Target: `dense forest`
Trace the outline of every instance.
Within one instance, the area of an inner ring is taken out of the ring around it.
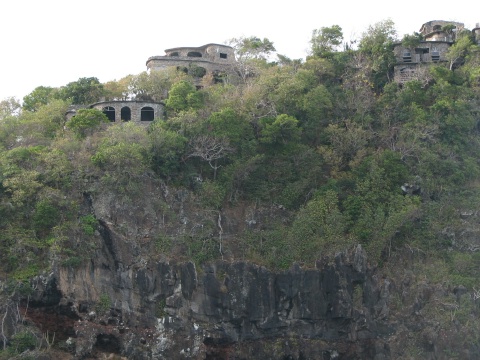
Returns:
[[[314,267],[317,260],[361,244],[367,253],[370,264],[393,277],[405,253],[421,254],[423,260],[416,262],[412,271],[446,287],[461,286],[476,299],[479,288],[480,252],[478,206],[480,199],[480,49],[469,31],[457,34],[459,40],[449,49],[449,62],[433,64],[417,79],[400,84],[393,81],[394,43],[418,40],[418,33],[398,40],[393,22],[386,21],[370,26],[354,44],[345,44],[340,26],[323,27],[312,32],[310,55],[304,60],[276,54],[273,41],[256,37],[232,39],[236,53],[235,74],[197,77],[194,69],[187,71],[176,69],[131,75],[117,81],[101,83],[94,77],[82,78],[57,89],[40,85],[20,101],[4,98],[0,110],[0,289],[4,303],[29,295],[30,279],[57,266],[77,268],[96,253],[96,241],[102,220],[85,205],[85,199],[108,193],[132,212],[144,212],[138,200],[148,197],[151,188],[188,192],[190,206],[205,215],[203,223],[178,231],[181,215],[174,212],[166,197],[151,199],[157,217],[161,215],[164,226],[147,241],[151,259],[193,260],[197,265],[212,261],[246,260],[279,272],[296,264],[305,268]],[[79,110],[75,117],[66,122],[65,114],[70,105],[91,104],[102,99],[163,101],[166,115],[145,126],[131,122],[111,124],[102,112],[94,109]],[[478,304],[474,301],[459,305],[453,312],[430,313],[448,324],[456,320],[477,342]],[[8,340],[0,330],[0,358],[7,358],[33,345],[26,331]],[[242,225],[230,226],[221,221],[240,212]],[[132,241],[147,242],[138,235]]]

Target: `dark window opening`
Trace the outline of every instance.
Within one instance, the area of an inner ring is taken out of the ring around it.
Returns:
[[[177,52],[172,52],[172,54],[171,52],[169,56],[174,57],[178,57],[179,55],[179,53]]]
[[[115,109],[113,107],[107,106],[109,107],[104,107],[102,110],[103,112],[111,122],[115,122]]]
[[[406,62],[410,62],[412,61],[411,54],[410,52],[404,52],[403,55],[403,61]]]
[[[430,53],[429,52],[429,48],[415,48],[415,53],[420,54]]]
[[[227,54],[225,53],[220,53],[220,58],[225,59],[227,59]]]
[[[440,59],[440,55],[438,51],[435,51],[431,53],[431,57],[432,61],[439,61]]]
[[[441,28],[441,25],[437,25],[433,26],[433,31],[437,31],[441,30],[442,26]]]
[[[189,69],[186,67],[181,66],[177,66],[177,71],[181,71],[185,73],[186,74],[188,74]]]
[[[192,64],[188,72],[191,75],[195,77],[199,77],[200,78],[206,75],[207,72],[205,68],[198,66]]]
[[[218,71],[214,71],[216,72],[213,72],[214,83],[223,83],[226,77],[226,73]]]
[[[154,109],[151,107],[143,107],[141,110],[141,121],[153,121],[154,119]]]
[[[131,109],[128,107],[123,107],[121,110],[121,120],[126,121],[130,121],[131,119]]]
[[[202,54],[199,52],[188,52],[187,56],[190,57],[202,57]]]

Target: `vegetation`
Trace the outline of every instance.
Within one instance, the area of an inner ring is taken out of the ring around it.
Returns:
[[[448,54],[448,62],[431,65],[427,83],[414,80],[401,85],[392,82],[394,59],[392,51],[397,34],[391,20],[372,25],[358,41],[358,50],[342,44],[343,34],[338,24],[312,31],[310,56],[302,63],[280,55],[277,63],[268,58],[275,50],[272,41],[255,37],[232,39],[238,58],[238,76],[227,76],[222,83],[202,81],[203,88],[196,90],[199,79],[178,69],[134,76],[101,85],[96,78],[83,78],[58,89],[39,87],[24,98],[23,108],[10,98],[2,102],[0,117],[0,272],[3,278],[25,283],[58,259],[63,266],[79,266],[95,247],[101,224],[84,200],[90,194],[112,193],[118,203],[133,204],[142,197],[142,188],[178,189],[178,194],[188,194],[201,223],[183,224],[182,215],[161,199],[149,199],[153,205],[145,216],[157,217],[164,228],[153,236],[155,245],[148,250],[173,258],[191,257],[198,263],[229,257],[249,260],[277,269],[289,268],[294,261],[312,267],[317,259],[359,243],[364,246],[372,263],[386,269],[395,252],[409,248],[427,255],[436,272],[427,266],[421,270],[436,279],[472,289],[478,285],[478,242],[467,234],[478,232],[477,206],[480,195],[480,136],[478,122],[480,111],[480,49],[468,35],[461,35]],[[106,116],[94,109],[82,110],[68,122],[63,121],[67,105],[97,102],[102,95],[114,99],[164,100],[167,111],[166,119],[156,119],[149,128],[132,123],[107,124]],[[246,225],[227,235],[221,216],[234,209],[246,215]],[[18,334],[12,341],[18,350],[34,346],[27,332]],[[104,293],[98,303],[99,312],[108,310],[111,301]],[[403,38],[405,43],[414,44],[421,40],[417,33]],[[80,243],[87,250],[81,254],[74,252]],[[118,227],[118,233],[131,234],[131,229]],[[163,303],[159,301],[157,317],[163,315]],[[257,215],[268,210],[268,216]]]

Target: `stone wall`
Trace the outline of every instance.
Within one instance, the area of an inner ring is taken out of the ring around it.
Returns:
[[[90,108],[94,108],[106,112],[107,116],[109,116],[107,108],[110,108],[110,120],[114,120],[115,122],[126,121],[132,121],[140,123],[145,123],[147,124],[156,118],[163,118],[164,110],[164,104],[153,102],[129,101],[103,101],[105,102],[100,102],[90,105]],[[127,117],[128,113],[130,113],[130,118]]]
[[[394,54],[397,62],[394,68],[394,81],[402,83],[415,79],[420,75],[419,71],[423,73],[425,69],[425,65],[447,61],[446,54],[452,43],[441,41],[422,41],[417,47],[413,48],[404,47],[401,43],[395,45],[394,50]]]
[[[200,47],[179,47],[165,50],[165,56],[152,56],[147,60],[146,65],[148,70],[161,70],[172,66],[189,68],[193,65],[201,67],[205,69],[207,73],[222,72],[229,72],[235,60],[233,48],[229,46],[216,44],[208,44]]]

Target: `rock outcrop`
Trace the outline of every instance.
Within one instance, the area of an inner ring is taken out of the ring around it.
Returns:
[[[340,253],[333,259],[324,259],[318,262],[315,269],[303,269],[297,265],[287,271],[276,273],[248,262],[217,262],[197,268],[193,263],[147,262],[126,266],[132,253],[128,243],[117,238],[105,228],[103,248],[97,257],[83,267],[75,269],[59,268],[47,278],[37,278],[36,291],[30,302],[30,318],[46,331],[53,324],[33,315],[39,312],[47,315],[56,327],[49,330],[62,334],[73,359],[82,359],[102,353],[113,354],[131,359],[252,359],[390,359],[390,351],[386,340],[394,332],[387,320],[390,282],[378,278],[373,270],[368,267],[365,253],[360,245],[348,253]]]

